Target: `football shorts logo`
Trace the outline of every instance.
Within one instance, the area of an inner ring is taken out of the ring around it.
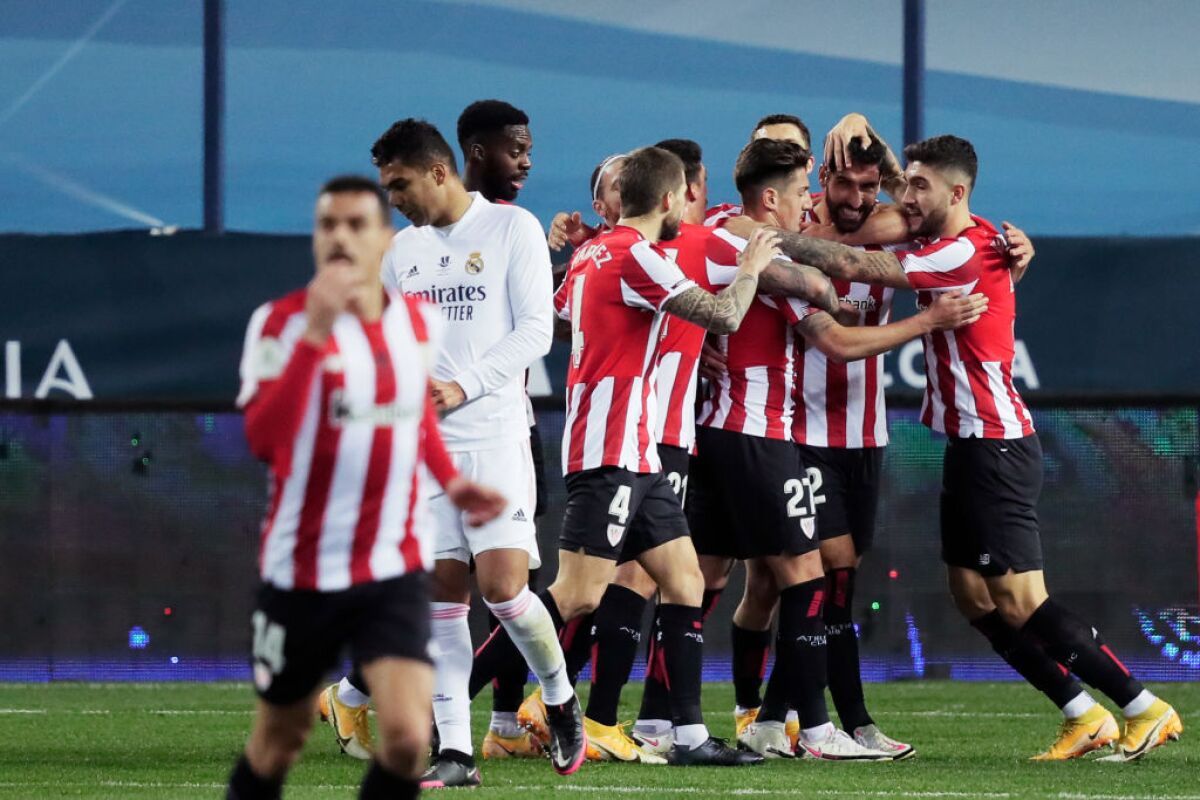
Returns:
[[[978,558],[978,562],[980,566],[986,566],[990,564],[990,554],[980,554]]]
[[[467,259],[465,266],[466,272],[473,275],[478,274],[483,270],[484,264],[482,256],[480,252],[472,252]]]
[[[808,539],[813,539],[816,531],[816,520],[812,517],[805,517],[801,519],[801,526],[802,530]]]
[[[528,522],[527,518],[523,510],[519,508],[511,517],[511,521],[524,522]]]
[[[616,547],[618,546],[625,532],[625,526],[611,523],[607,527],[607,538],[611,546]]]

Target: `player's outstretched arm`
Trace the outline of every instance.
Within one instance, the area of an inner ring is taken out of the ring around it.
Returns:
[[[759,276],[759,293],[789,296],[806,300],[813,306],[833,314],[839,310],[839,300],[836,290],[826,275],[813,267],[777,258]]]
[[[713,294],[697,286],[691,287],[668,299],[661,308],[665,311],[717,334],[735,333],[758,291],[759,274],[779,255],[778,238],[771,231],[759,230],[748,236],[749,243],[739,256],[738,273],[732,282],[718,293]]]
[[[813,266],[832,278],[890,286],[896,288],[909,288],[909,282],[897,258],[892,253],[862,251],[838,243],[775,228],[767,228],[778,235],[779,247],[786,256],[796,262]],[[725,228],[735,235],[747,238],[763,225],[745,217],[730,219]]]
[[[955,329],[975,322],[986,311],[988,303],[986,295],[974,294],[969,296],[948,292],[939,295],[926,309],[911,317],[881,326],[846,327],[840,324],[827,313],[819,313],[806,318],[796,325],[796,329],[813,346],[835,362],[847,362],[874,356],[895,348],[917,337],[939,330]]]

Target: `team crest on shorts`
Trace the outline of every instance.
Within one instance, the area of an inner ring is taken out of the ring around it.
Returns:
[[[813,539],[815,532],[815,519],[811,517],[806,517],[801,520],[801,528],[808,539]]]
[[[616,547],[620,543],[625,531],[625,526],[616,524],[609,524],[607,527],[607,538],[611,546]]]
[[[472,275],[480,273],[484,269],[484,264],[482,256],[480,252],[472,252],[469,256],[466,262],[465,267],[467,273]]]

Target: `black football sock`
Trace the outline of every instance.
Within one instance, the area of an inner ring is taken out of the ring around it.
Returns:
[[[824,725],[829,719],[825,698],[827,667],[827,644],[822,610],[825,582],[823,577],[792,586],[784,590],[780,596],[779,624],[781,648],[791,647],[795,659],[790,682],[790,705],[797,710],[802,728],[809,729]]]
[[[402,777],[386,769],[377,761],[372,761],[371,765],[366,774],[361,785],[359,796],[360,800],[405,800],[418,797],[419,793],[419,785],[417,780]]]
[[[475,652],[469,684],[469,697],[474,698],[486,686],[494,681],[502,674],[515,675],[518,670],[526,670],[522,674],[527,676],[527,665],[519,650],[501,625],[496,625],[491,630],[489,637]],[[557,631],[561,634],[563,630],[563,621],[556,603],[547,589],[537,593],[549,613]]]
[[[528,665],[523,662],[519,664],[514,663],[504,666],[492,682],[493,689],[492,706],[493,712],[504,713],[513,713],[517,712],[524,698],[525,683],[528,676]],[[488,618],[489,630],[494,630],[500,625],[499,620],[489,611]]]
[[[852,606],[856,575],[855,568],[836,568],[827,573],[824,609],[824,618],[826,630],[829,689],[843,729],[850,732],[859,727],[870,725],[873,721],[866,709],[862,682],[858,640],[852,616]]]
[[[671,720],[669,696],[664,680],[665,676],[657,666],[659,620],[656,612],[647,648],[646,669],[642,701],[638,716],[638,720]]]
[[[700,608],[673,604],[660,604],[659,609],[659,629],[661,656],[666,676],[665,682],[669,693],[672,721],[675,727],[704,723],[700,702],[703,653],[702,613]]]
[[[568,677],[573,687],[580,673],[591,657],[592,645],[594,641],[594,611],[569,621],[560,631],[559,639],[564,655]]]
[[[735,701],[738,706],[749,709],[761,706],[763,701],[760,694],[772,637],[771,630],[757,631],[741,627],[733,623],[731,629],[732,663],[732,674],[735,692]]]
[[[616,725],[621,691],[628,681],[641,639],[641,628],[646,600],[633,590],[610,583],[595,613],[591,687],[586,712],[587,717],[602,725]]]
[[[969,623],[986,637],[997,654],[1035,688],[1046,696],[1060,709],[1084,691],[1083,687],[1065,668],[1053,659],[1038,643],[1023,635],[1006,621],[998,610],[994,609],[987,614]]]
[[[775,722],[784,723],[789,709],[789,685],[794,663],[794,648],[790,647],[777,635],[775,641],[775,660],[770,673],[756,720],[763,722]]]
[[[1125,707],[1144,690],[1143,686],[1116,657],[1094,628],[1052,599],[1047,599],[1032,615],[1022,629],[1022,633],[1032,636],[1043,644],[1048,654],[1084,681],[1105,694],[1119,706]]]
[[[701,619],[702,623],[706,622],[708,618],[715,609],[723,591],[723,589],[704,589],[701,610]]]
[[[277,800],[281,795],[283,781],[279,779],[264,778],[255,773],[251,768],[247,759],[243,753],[237,762],[229,778],[226,795],[226,800]]]

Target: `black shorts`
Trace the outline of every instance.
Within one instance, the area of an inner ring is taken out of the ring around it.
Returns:
[[[401,657],[429,663],[430,609],[426,574],[413,573],[332,592],[284,590],[263,583],[258,590],[257,608],[252,617],[253,653],[252,663],[255,688],[261,698],[274,705],[289,705],[302,699],[319,686],[324,676],[337,665],[343,648],[348,646],[355,665],[363,665],[381,657]]]
[[[697,552],[704,555],[741,559],[780,555],[799,555],[818,549],[817,520],[805,470],[793,443],[705,427],[697,430],[697,456],[690,473],[687,512]]]
[[[1036,434],[1020,439],[948,438],[944,459],[943,489],[941,497],[942,559],[949,565],[971,569],[985,576],[1002,575],[1009,571],[1022,572],[1043,569],[1043,560],[1036,508],[1042,485],[1043,474],[1042,449]]]
[[[544,448],[538,427],[534,425],[529,429],[530,435],[529,440],[534,471],[536,497],[534,515],[535,520],[543,516],[546,510],[546,486]]]
[[[687,450],[673,446],[659,444],[657,448],[662,467],[662,472],[670,485],[672,490],[683,506],[685,502],[691,457]]]
[[[801,460],[806,467],[809,485],[817,511],[821,539],[825,540],[849,534],[852,538],[856,553],[861,556],[869,550],[873,543],[879,497],[884,448],[831,448],[797,444]]]
[[[609,466],[575,472],[566,476],[567,499],[559,548],[571,552],[579,552],[624,563],[653,548],[675,539],[688,536],[689,532],[680,502],[663,473],[637,473]]]

